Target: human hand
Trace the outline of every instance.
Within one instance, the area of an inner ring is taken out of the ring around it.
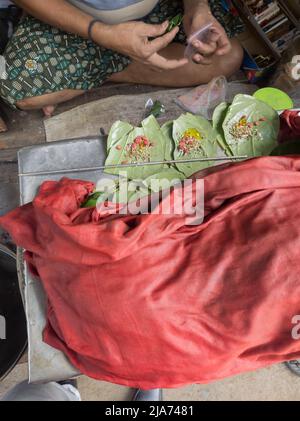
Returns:
[[[130,57],[134,60],[145,64],[158,71],[176,69],[188,63],[188,60],[184,58],[178,60],[174,59],[170,60],[159,54],[159,51],[168,46],[174,39],[179,29],[176,27],[171,32],[166,33],[168,26],[168,21],[158,25],[148,24],[141,22],[133,21],[109,26],[104,35],[103,30],[99,44]]]
[[[202,4],[194,8],[187,10],[184,17],[184,26],[187,37],[189,38],[202,27],[206,26],[207,24],[212,23],[212,25],[210,29],[211,33],[209,38],[209,42],[205,43],[198,40],[193,41],[192,44],[195,49],[195,53],[192,58],[195,63],[202,64],[212,64],[211,56],[215,54],[221,56],[229,53],[232,47],[229,39],[224,29],[212,14],[208,5]]]

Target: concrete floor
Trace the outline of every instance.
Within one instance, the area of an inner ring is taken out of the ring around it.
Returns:
[[[179,389],[174,389],[164,390],[164,400],[169,401],[177,400],[182,401],[186,400],[193,401],[292,401],[300,401],[300,378],[288,371],[286,367],[282,364],[278,364],[258,371],[244,374],[209,384],[203,385],[194,385]],[[129,401],[133,391],[125,387],[97,381],[82,376],[78,381],[79,388],[83,401]],[[10,374],[7,378],[0,383],[0,398],[12,387],[19,382],[27,379],[27,364],[19,364]]]

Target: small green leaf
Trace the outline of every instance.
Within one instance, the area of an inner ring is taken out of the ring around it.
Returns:
[[[161,101],[156,100],[151,108],[148,110],[147,115],[148,116],[152,115],[157,118],[159,117],[166,112],[165,106],[160,102]]]
[[[180,13],[175,16],[169,21],[169,25],[167,29],[167,32],[171,32],[174,27],[180,26],[183,21],[184,16]]]
[[[100,199],[103,194],[102,192],[96,192],[90,196],[89,197],[86,202],[82,205],[82,208],[96,207],[99,199],[101,202],[101,199]]]

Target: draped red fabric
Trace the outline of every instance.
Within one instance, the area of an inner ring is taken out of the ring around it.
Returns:
[[[205,195],[205,219],[201,225],[187,226],[185,215],[139,215],[97,216],[94,209],[79,209],[80,205],[94,185],[86,182],[64,179],[59,182],[45,182],[34,202],[13,211],[0,219],[1,226],[9,231],[16,243],[28,250],[27,259],[33,270],[39,275],[48,297],[48,323],[44,333],[44,341],[63,351],[74,365],[83,373],[94,378],[145,389],[159,387],[175,387],[193,383],[203,383],[284,361],[300,358],[300,340],[292,336],[295,315],[300,315],[300,156],[287,157],[264,157],[210,170],[204,173]]]

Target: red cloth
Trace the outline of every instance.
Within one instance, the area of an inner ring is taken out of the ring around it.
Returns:
[[[286,142],[290,140],[300,139],[300,111],[286,110],[281,114],[280,119],[280,129],[279,142]]]
[[[65,352],[73,364],[88,376],[133,387],[147,388],[180,386],[192,383],[203,383],[275,363],[300,357],[300,341],[292,338],[292,318],[300,312],[300,258],[300,157],[264,157],[208,171],[205,176],[205,222],[200,226],[186,226],[184,215],[152,215],[97,217],[93,209],[79,209],[79,205],[94,186],[90,183],[64,179],[59,182],[45,182],[33,203],[17,209],[0,219],[1,225],[10,232],[17,244],[29,250],[28,261],[40,276],[48,297],[48,323],[44,333],[44,341]]]

